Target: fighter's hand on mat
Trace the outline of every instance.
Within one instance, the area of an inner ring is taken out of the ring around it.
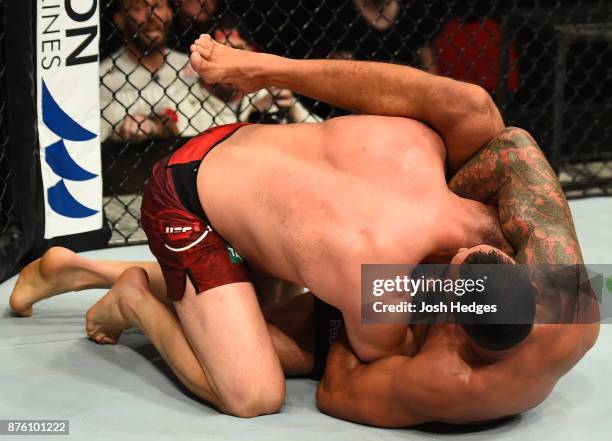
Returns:
[[[190,64],[205,82],[210,84],[219,83],[231,84],[239,89],[244,93],[250,93],[260,89],[265,86],[259,74],[269,57],[274,57],[267,54],[259,53],[233,48],[219,44],[209,34],[203,34],[191,46]]]
[[[141,141],[151,136],[156,136],[158,129],[157,124],[145,115],[143,114],[138,113],[126,116],[115,130],[115,138],[126,141],[128,140],[137,141]]]

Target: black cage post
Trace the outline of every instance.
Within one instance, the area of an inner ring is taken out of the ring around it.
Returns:
[[[33,5],[30,1],[21,2],[0,0],[0,12],[2,23],[0,34],[0,171],[0,280],[4,280],[15,272],[27,257],[40,233],[41,223],[40,200],[38,188],[38,161],[36,119],[33,32]]]

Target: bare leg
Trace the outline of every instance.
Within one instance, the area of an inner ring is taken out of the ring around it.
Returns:
[[[186,338],[178,319],[168,307],[155,298],[150,290],[146,272],[141,268],[131,268],[118,277],[110,291],[86,313],[88,336],[97,342],[103,344],[114,344],[124,330],[134,326],[142,331],[150,340],[183,384],[196,395],[204,399],[210,399],[206,392],[210,390],[210,386],[202,368]]]
[[[284,394],[284,382],[273,346],[256,301],[252,285],[245,283],[226,285],[206,291],[199,296],[188,283],[183,299],[175,303],[178,317],[152,295],[146,273],[142,268],[135,267],[127,270],[119,277],[110,291],[87,312],[87,332],[90,338],[101,344],[115,344],[124,330],[131,326],[136,326],[147,336],[185,386],[200,397],[227,413],[247,417],[276,412],[280,408]],[[235,311],[240,320],[227,320],[224,315],[231,314]]]
[[[285,385],[282,369],[257,299],[254,287],[250,282],[239,282],[218,286],[198,293],[188,278],[184,293],[180,300],[174,301],[174,306],[182,329],[205,373],[211,387],[207,401],[212,402],[225,412],[238,416],[254,416],[277,412],[280,408],[284,399]]]
[[[314,345],[313,297],[311,292],[293,297],[287,301],[262,309],[274,347],[286,375],[307,375],[312,373]],[[146,295],[150,297],[149,289],[143,290],[142,284],[146,282],[139,268],[133,267],[126,272],[136,272],[138,278],[136,283],[125,275],[119,278],[111,290],[87,312],[87,334],[93,340],[102,344],[116,344],[122,331],[133,325],[144,331],[141,325],[135,324],[133,319],[126,320],[126,314],[120,311],[119,305],[128,304],[130,317],[146,314],[147,304],[140,295],[144,290]],[[167,304],[163,304],[170,314],[160,313],[156,316],[159,327],[168,328],[172,324],[164,322],[170,317],[172,322],[180,325],[174,311]],[[183,376],[186,378],[199,377],[198,372]],[[120,302],[119,297],[124,297],[125,302]],[[202,370],[198,364],[197,369]]]
[[[66,249],[53,247],[40,259],[26,267],[21,275],[11,298],[11,306],[17,310],[21,301],[22,308],[29,308],[38,301],[68,291],[76,291],[88,288],[114,287],[87,312],[87,335],[100,344],[115,344],[125,329],[135,326],[146,334],[176,374],[189,389],[200,397],[216,404],[210,395],[211,386],[202,367],[185,337],[183,329],[165,295],[165,288],[159,265],[153,262],[109,262],[88,260]],[[271,320],[267,327],[285,372],[290,375],[303,375],[311,372],[312,360],[312,324],[310,311],[312,302],[306,295],[268,309],[266,315]],[[262,283],[263,290],[270,284]],[[154,290],[149,286],[158,286]]]
[[[122,273],[128,268],[136,266],[146,269],[150,282],[150,286],[153,293],[160,301],[167,303],[165,285],[159,265],[155,262],[118,261],[114,262],[89,260],[65,248],[53,247],[40,258],[26,266],[21,272],[9,300],[10,307],[17,315],[28,316],[32,315],[32,306],[39,301],[62,293],[94,288],[110,288]]]
[[[23,316],[30,316],[32,312],[32,306],[39,301],[64,293],[96,288],[109,289],[124,271],[132,267],[140,267],[146,270],[150,283],[150,289],[157,299],[170,306],[171,302],[167,298],[165,285],[159,264],[154,261],[107,261],[87,259],[65,248],[59,247],[52,247],[40,258],[26,266],[21,272],[11,295],[9,302],[12,310],[17,314]],[[287,282],[260,275],[253,275],[253,281],[264,305],[276,303],[300,293],[302,288]]]

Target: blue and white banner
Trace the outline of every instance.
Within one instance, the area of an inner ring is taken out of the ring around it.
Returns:
[[[37,0],[37,69],[38,123],[41,160],[41,169],[45,196],[45,239],[100,229],[102,225],[102,184],[101,173],[99,83],[99,13],[97,0]]]

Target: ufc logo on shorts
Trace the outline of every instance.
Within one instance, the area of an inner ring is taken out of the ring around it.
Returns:
[[[168,234],[174,234],[185,233],[193,231],[193,227],[191,226],[176,227],[170,226],[166,226],[164,231]]]
[[[164,229],[165,233],[173,236],[169,238],[170,242],[190,238],[192,232],[198,232],[202,231],[202,227],[197,224],[189,226],[165,226]],[[204,240],[208,233],[212,231],[211,226],[205,225],[205,231],[196,240],[182,247],[174,247],[164,242],[164,246],[168,249],[174,252],[180,252],[185,251],[195,246]]]

